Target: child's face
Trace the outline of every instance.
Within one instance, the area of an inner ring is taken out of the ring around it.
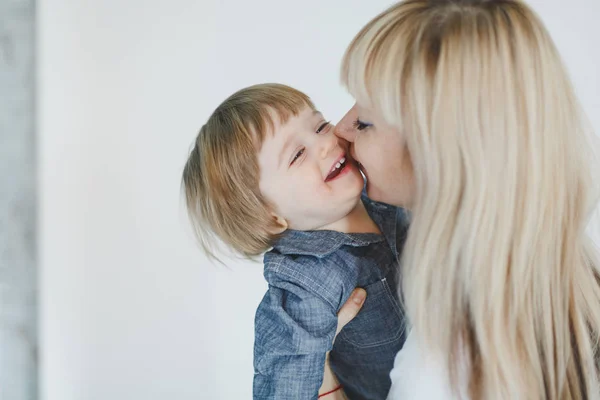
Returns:
[[[299,230],[334,229],[332,225],[350,213],[358,203],[364,182],[355,162],[348,157],[348,142],[335,136],[332,125],[328,123],[320,113],[307,106],[298,116],[292,116],[285,125],[275,123],[275,132],[265,138],[258,154],[258,160],[260,168],[260,189],[263,194],[275,207],[274,213],[277,217],[285,219],[289,228]]]

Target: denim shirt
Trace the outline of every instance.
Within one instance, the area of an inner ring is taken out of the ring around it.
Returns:
[[[402,348],[405,338],[405,320],[396,292],[398,262],[408,228],[408,216],[404,210],[370,200],[363,196],[362,200],[370,216],[379,227],[383,235],[367,233],[350,234],[333,231],[287,231],[264,257],[264,275],[270,287],[259,306],[255,317],[254,380],[253,391],[255,399],[316,399],[322,382],[326,352],[331,350],[329,363],[350,399],[385,399],[391,385],[389,374],[393,366],[395,354]],[[357,286],[367,290],[367,298],[359,314],[346,326],[333,343],[337,325],[337,313]]]

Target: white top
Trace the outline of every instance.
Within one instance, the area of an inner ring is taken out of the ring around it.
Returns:
[[[442,400],[455,400],[456,396],[453,396],[446,371],[446,367],[441,360],[429,354],[424,353],[420,347],[414,331],[410,332],[402,350],[398,353],[395,359],[394,367],[390,374],[392,385],[388,396],[388,400],[411,400],[415,399]],[[468,397],[462,397],[463,400]]]
[[[419,346],[416,334],[411,331],[403,348],[396,356],[394,366],[390,374],[392,384],[387,400],[418,400],[422,399],[431,400],[468,400],[467,387],[467,370],[459,371],[460,375],[461,385],[458,397],[453,395],[448,378],[447,368],[441,360],[423,351]],[[590,399],[600,400],[600,390]]]

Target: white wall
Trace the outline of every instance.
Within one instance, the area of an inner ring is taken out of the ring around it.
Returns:
[[[42,400],[218,399],[250,398],[252,377],[253,313],[264,291],[261,266],[239,262],[228,269],[210,264],[196,247],[186,227],[179,192],[180,172],[196,132],[217,104],[234,91],[246,85],[268,81],[285,82],[306,91],[329,118],[336,121],[353,102],[338,83],[339,62],[346,45],[365,22],[392,2],[385,0],[271,1],[165,0],[39,0],[39,142],[41,199],[40,214]],[[600,133],[600,56],[598,50],[600,6],[596,0],[561,1],[539,0],[532,2],[546,20],[573,74],[577,89],[596,129]]]

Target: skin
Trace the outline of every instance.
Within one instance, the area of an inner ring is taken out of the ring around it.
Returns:
[[[351,155],[361,165],[361,169],[367,178],[367,193],[371,199],[401,207],[410,208],[414,199],[414,189],[413,168],[406,144],[405,138],[402,132],[386,123],[384,119],[370,108],[357,103],[349,110],[336,127],[335,134],[349,142]]]
[[[307,106],[296,116],[292,116],[285,124],[275,123],[274,133],[265,138],[258,154],[260,173],[259,186],[261,191],[274,207],[273,215],[283,229],[310,230],[332,230],[344,232],[372,232],[377,227],[370,219],[360,200],[364,180],[356,164],[348,156],[349,143],[333,134],[334,126],[328,123],[320,113]],[[330,174],[336,165],[344,165],[339,175],[332,180]]]

